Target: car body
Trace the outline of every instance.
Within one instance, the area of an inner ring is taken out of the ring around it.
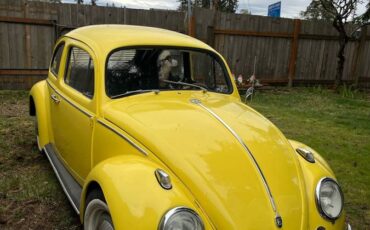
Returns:
[[[343,197],[332,170],[321,156],[308,146],[286,138],[271,122],[242,102],[228,66],[222,56],[203,42],[185,35],[158,28],[118,25],[98,25],[79,28],[68,33],[59,39],[56,44],[47,79],[34,85],[30,93],[30,114],[36,116],[38,146],[49,159],[65,192],[86,228],[89,216],[98,213],[92,206],[103,207],[111,225],[116,229],[167,229],[172,226],[185,226],[191,222],[190,229],[346,229]],[[89,228],[97,227],[93,223]]]

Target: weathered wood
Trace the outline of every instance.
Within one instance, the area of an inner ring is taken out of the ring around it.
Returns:
[[[214,29],[214,32],[216,35],[221,34],[226,35],[245,36],[265,37],[287,38],[291,38],[292,36],[292,34],[286,33],[268,32],[263,32],[249,31],[231,30]]]
[[[46,26],[54,26],[55,22],[52,20],[48,20],[36,19],[28,18],[12,17],[8,17],[0,16],[0,22],[16,23],[21,24],[37,25]]]
[[[34,75],[47,75],[48,71],[48,69],[0,69],[0,75]]]
[[[360,40],[356,48],[356,53],[354,58],[353,61],[351,73],[354,76],[355,80],[355,85],[358,86],[360,75],[359,77],[358,71],[359,62],[360,63],[363,61],[359,59],[363,57],[366,41],[367,30],[368,28],[366,27],[362,29],[362,32]]]
[[[196,30],[195,25],[195,17],[192,15],[190,18],[188,27],[189,29],[189,35],[193,37],[195,37],[196,34],[195,33]]]
[[[223,55],[229,64],[231,71],[237,75],[242,74],[245,80],[253,73],[255,56],[257,58],[256,77],[262,81],[288,82],[288,76],[291,84],[314,81],[319,82],[333,81],[335,75],[338,34],[331,25],[323,22],[301,21],[300,31],[296,32],[297,26],[292,19],[277,18],[216,12],[211,10],[195,8],[193,12],[192,25],[187,25],[186,12],[163,10],[144,10],[71,4],[52,4],[44,2],[21,0],[1,0],[0,5],[0,70],[0,78],[0,88],[11,88],[10,80],[14,77],[14,88],[23,86],[28,87],[36,80],[43,78],[35,75],[27,75],[29,69],[47,69],[50,61],[52,48],[57,38],[71,30],[82,26],[94,24],[125,24],[151,26],[163,28],[191,35],[210,45]],[[370,29],[363,35],[361,49],[356,41],[351,40],[345,50],[346,60],[343,79],[352,83],[357,77],[361,83],[365,77],[370,77],[370,67],[368,63],[370,55]],[[3,70],[25,69],[25,72],[14,74]],[[351,30],[353,26],[346,27]]]
[[[299,19],[295,19],[294,22],[294,26],[293,39],[291,47],[291,51],[290,55],[289,66],[288,77],[289,81],[288,86],[291,87],[293,83],[294,75],[295,77],[296,67],[296,63],[298,48],[298,38],[301,26],[301,23]]]

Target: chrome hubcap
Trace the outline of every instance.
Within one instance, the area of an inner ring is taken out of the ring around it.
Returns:
[[[104,202],[98,199],[93,199],[88,205],[86,209],[84,220],[84,229],[87,230],[112,230],[114,229],[110,215],[108,207]]]

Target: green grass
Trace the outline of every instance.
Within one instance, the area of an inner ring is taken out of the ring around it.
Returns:
[[[315,88],[298,88],[290,90],[282,88],[278,90],[258,91],[252,100],[247,103],[272,121],[288,138],[300,141],[308,145],[318,151],[328,162],[335,173],[342,187],[345,198],[345,207],[348,217],[354,229],[370,229],[370,95],[351,90],[347,88],[342,89],[337,93],[317,87]]]
[[[370,99],[369,94],[364,94],[345,88],[337,94],[321,88],[315,88],[301,88],[290,90],[282,88],[266,91],[258,91],[249,105],[258,110],[276,124],[285,134],[289,138],[303,142],[320,152],[330,164],[344,190],[346,210],[354,229],[370,229]],[[28,115],[28,93],[24,91],[0,91],[0,229],[74,229],[79,228],[79,222],[67,200],[46,158],[38,152],[35,142],[33,120]]]
[[[22,91],[0,91],[0,229],[64,229],[79,228],[79,223],[78,216],[74,213],[65,196],[60,186],[46,157],[39,153],[37,147],[35,139],[33,120],[28,114],[28,92]]]

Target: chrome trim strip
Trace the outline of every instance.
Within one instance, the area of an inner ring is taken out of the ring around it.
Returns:
[[[49,153],[45,147],[43,149],[46,154],[45,154],[47,157],[53,169],[53,170],[57,177],[59,182],[60,182],[61,186],[63,189],[63,190],[67,196],[67,197],[75,211],[79,216],[80,212],[76,205],[73,201],[70,195],[65,187],[65,186],[58,172],[51,159],[49,155]]]
[[[103,121],[99,119],[97,119],[98,124],[99,123],[116,134],[121,137],[125,140],[140,152],[146,156],[148,156],[148,153],[142,148],[135,143],[123,134],[121,133],[117,130],[111,126],[107,124]]]
[[[158,226],[158,230],[163,230],[170,218],[175,214],[179,212],[185,211],[190,213],[194,215],[198,220],[201,226],[201,229],[199,230],[204,230],[204,224],[202,220],[198,214],[198,213],[191,209],[184,206],[180,206],[171,209],[167,211],[163,217],[162,217],[160,222]]]
[[[50,80],[46,80],[47,84],[53,89],[55,93],[59,95],[64,100],[72,106],[90,118],[94,117],[93,116],[93,115],[83,110],[78,107],[73,103],[56,90],[55,87],[53,87],[49,81]]]
[[[204,109],[208,112],[227,128],[230,133],[234,136],[246,151],[251,159],[255,167],[258,171],[262,179],[265,189],[268,194],[270,202],[270,203],[275,214],[275,221],[277,224],[277,220],[281,218],[278,212],[272,193],[269,187],[266,179],[260,167],[259,166],[257,161],[250,150],[238,134],[220,117],[214,112],[201,103],[201,101],[197,99],[191,99],[190,102],[198,105]]]
[[[334,223],[341,215],[343,211],[344,205],[344,197],[341,189],[338,183],[333,179],[329,177],[324,177],[320,179],[316,187],[315,192],[315,199],[318,211],[323,218]],[[326,181],[330,181],[334,183],[338,186],[341,197],[342,206],[340,212],[338,216],[334,218],[332,218],[326,215],[322,208],[320,204],[320,189],[322,185],[323,181],[324,183]]]

